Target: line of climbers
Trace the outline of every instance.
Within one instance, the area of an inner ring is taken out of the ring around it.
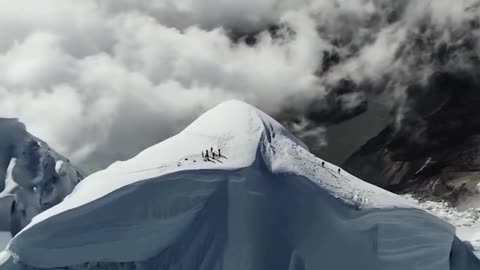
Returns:
[[[325,167],[325,163],[323,160],[321,163],[322,167]],[[341,173],[341,169],[339,167],[337,170],[339,174]]]
[[[218,158],[223,157],[221,153],[221,149],[219,147],[218,150],[218,155],[214,150],[212,146],[210,149],[210,153],[208,149],[205,152],[205,154],[202,150],[202,158],[207,161],[210,161],[210,158],[214,159]]]

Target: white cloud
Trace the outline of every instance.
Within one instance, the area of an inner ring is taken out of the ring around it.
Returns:
[[[20,1],[10,5],[3,18],[5,25],[0,32],[0,36],[8,38],[0,57],[0,116],[21,118],[31,132],[48,142],[56,149],[77,161],[100,161],[102,166],[115,159],[128,157],[145,147],[166,138],[183,127],[199,114],[220,101],[236,97],[260,105],[270,112],[278,111],[287,96],[301,92],[316,91],[316,70],[323,44],[315,30],[315,24],[304,14],[285,14],[281,19],[289,24],[297,34],[282,40],[274,40],[267,34],[262,35],[255,47],[233,43],[222,28],[203,29],[194,25],[181,29],[165,25],[141,10],[107,11],[89,0],[82,4],[49,1],[44,10],[34,1]],[[181,8],[179,1],[174,8]],[[210,6],[214,2],[203,1]],[[0,7],[8,5],[0,2]]]
[[[266,25],[277,22],[282,17],[284,13],[290,10],[302,8],[313,1],[307,0],[245,0],[241,1],[233,0],[166,0],[162,1],[140,0],[108,0],[106,1],[98,1],[104,10],[114,13],[122,13],[135,11],[153,17],[161,24],[174,27],[181,29],[194,25],[198,25],[204,28],[211,29],[221,26],[246,31],[262,29]]]
[[[407,24],[406,15],[395,24],[389,24],[387,17],[392,8],[387,0],[168,0],[161,1],[141,0],[79,0],[20,0],[16,1],[0,0],[0,115],[6,117],[19,117],[32,132],[72,159],[96,168],[104,166],[116,159],[128,158],[143,148],[160,141],[180,130],[199,114],[220,101],[234,97],[244,99],[271,113],[278,113],[292,97],[298,102],[322,94],[325,88],[322,82],[315,74],[322,61],[322,50],[334,48],[329,43],[333,40],[348,40],[349,44],[341,53],[350,59],[328,76],[340,78],[348,75],[358,80],[377,77],[383,73],[396,71],[395,52],[404,41]],[[244,32],[265,29],[269,24],[286,23],[295,33],[278,40],[263,31],[254,47],[232,42],[229,37],[229,30]],[[460,7],[466,5],[466,0],[448,10],[443,0],[437,0],[442,2],[409,9],[411,19],[430,12],[440,18],[447,12],[450,17],[459,18]]]

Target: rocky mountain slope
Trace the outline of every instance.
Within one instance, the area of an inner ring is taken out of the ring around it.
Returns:
[[[446,200],[455,204],[467,195],[477,193],[478,189],[480,170],[480,120],[478,116],[480,112],[480,86],[478,78],[465,73],[439,72],[431,77],[427,89],[416,89],[412,86],[407,102],[408,111],[404,112],[401,119],[391,123],[376,136],[371,139],[346,160],[345,166],[360,177],[367,179],[380,186],[396,192],[409,192],[425,198]]]
[[[29,223],[33,216],[59,203],[72,191],[74,187],[83,177],[81,172],[71,164],[69,160],[54,151],[44,142],[29,133],[23,124],[14,119],[0,119],[0,230],[10,231],[13,236]]]
[[[325,92],[324,96],[309,98],[299,107],[292,96],[292,109],[286,106],[287,116],[280,114],[277,118],[299,137],[306,142],[316,155],[339,164],[343,164],[355,174],[380,186],[399,193],[410,192],[420,197],[436,200],[446,200],[455,205],[472,194],[476,194],[480,171],[478,156],[480,137],[480,78],[480,2],[475,1],[463,1],[454,7],[449,5],[443,6],[441,1],[373,1],[375,12],[356,17],[339,14],[333,25],[323,21],[317,31],[330,46],[324,53],[318,68],[319,88]]]

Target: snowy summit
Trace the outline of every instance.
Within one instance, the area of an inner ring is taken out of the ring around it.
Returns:
[[[480,264],[467,245],[458,239],[452,226],[415,207],[407,200],[363,181],[334,165],[315,157],[304,144],[290,134],[277,122],[256,108],[239,101],[230,101],[221,104],[204,114],[179,134],[147,149],[128,161],[114,163],[108,168],[84,179],[64,201],[33,218],[32,222],[15,237],[1,256],[0,270],[21,269],[52,269],[60,267],[67,269],[243,269],[289,269],[294,270],[317,269],[400,269],[422,269],[426,270],[451,269],[479,269]]]

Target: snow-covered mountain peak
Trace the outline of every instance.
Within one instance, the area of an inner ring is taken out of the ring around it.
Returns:
[[[244,167],[250,165],[255,159],[258,143],[264,131],[263,113],[252,106],[240,101],[232,100],[220,104],[203,114],[177,135],[147,149],[128,161],[114,163],[108,170],[124,172],[140,172],[146,170],[169,167],[190,167],[199,168],[208,164],[208,168],[215,167],[223,168]],[[220,148],[220,154],[227,158],[216,160],[211,159],[209,163],[202,162],[202,151],[205,156],[208,150],[210,157],[212,148],[217,156]]]
[[[282,268],[309,269],[306,265],[331,269],[414,269],[413,265],[422,264],[422,269],[463,269],[456,266],[479,264],[477,260],[465,244],[458,239],[452,226],[414,207],[405,199],[364,182],[334,165],[315,157],[304,145],[291,135],[277,122],[256,108],[238,101],[230,101],[219,105],[206,113],[177,135],[145,150],[130,160],[115,163],[105,170],[94,174],[83,180],[63,202],[36,216],[29,225],[12,239],[5,253],[0,254],[0,269],[54,269],[61,267],[68,269],[140,269],[164,268],[201,269],[233,269],[253,265],[252,269],[278,269]],[[272,255],[258,257],[266,247]]]
[[[239,134],[251,134],[260,131],[262,128],[263,123],[259,117],[260,112],[254,107],[244,102],[237,100],[229,100],[221,103],[204,113],[189,125],[182,133],[212,136],[213,135],[218,135],[235,132]]]
[[[288,173],[306,177],[320,186],[337,198],[361,208],[415,207],[413,204],[394,194],[367,183],[353,176],[334,165],[324,161],[311,154],[303,143],[291,135],[275,120],[254,107],[243,102],[234,100],[222,103],[205,113],[177,135],[145,150],[130,160],[115,163],[105,170],[91,175],[78,184],[74,191],[60,204],[37,216],[29,226],[67,210],[78,207],[102,197],[125,186],[179,171],[198,170],[233,170],[247,167],[256,162],[262,162],[274,173]]]

